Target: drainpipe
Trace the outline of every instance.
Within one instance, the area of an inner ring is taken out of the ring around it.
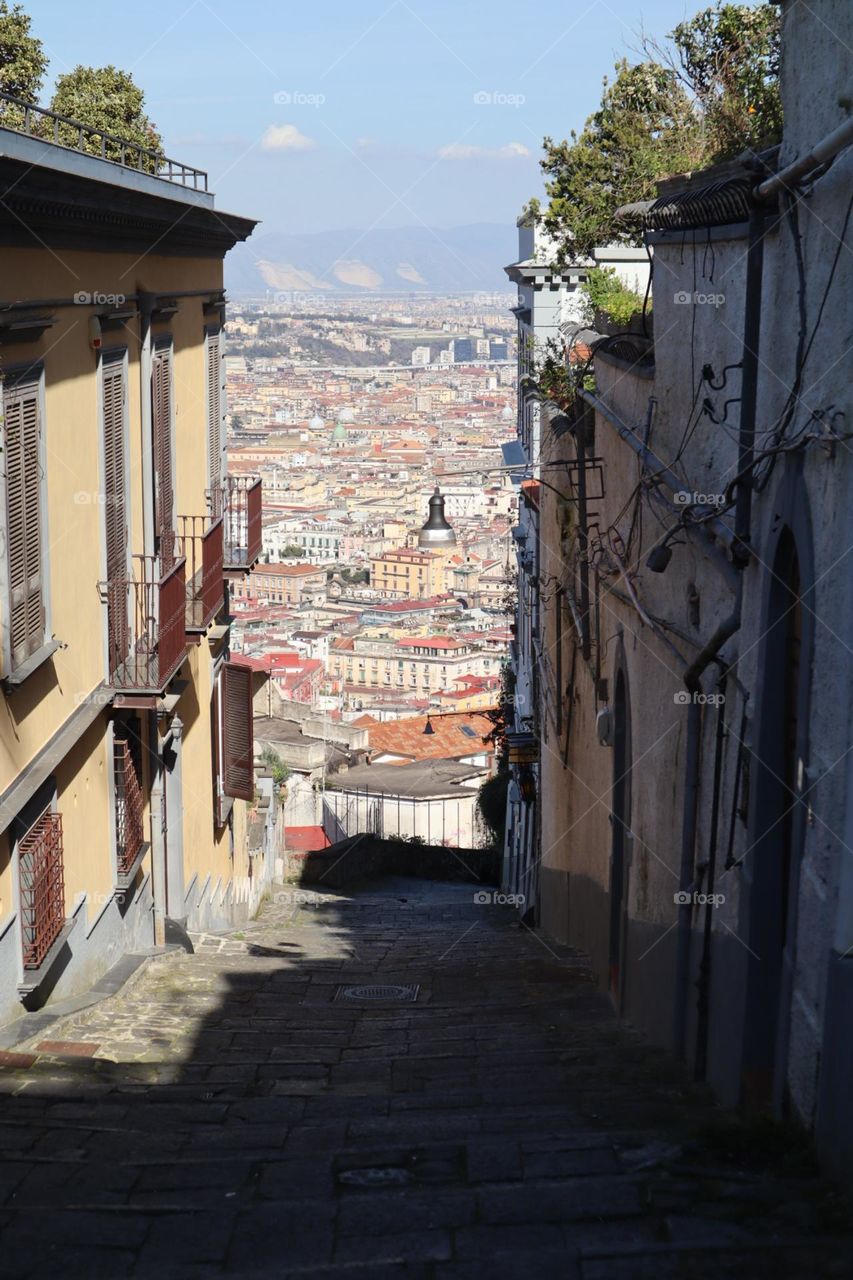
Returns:
[[[707,896],[703,926],[702,951],[698,977],[697,1024],[695,1059],[695,1079],[704,1081],[707,1074],[707,1067],[712,957],[712,919],[713,905],[711,900],[714,894],[719,823],[719,810],[725,730],[725,693],[727,681],[727,672],[724,668],[717,683],[717,690],[722,700],[718,705],[715,743],[711,817],[707,855],[705,888]]]
[[[750,215],[746,273],[746,291],[743,340],[738,475],[735,509],[735,542],[732,554],[739,567],[744,567],[749,557],[749,547],[753,482],[752,469],[754,454],[761,315],[761,303],[765,220],[762,209],[755,207]]]
[[[750,216],[743,337],[738,473],[740,477],[736,493],[734,542],[731,549],[735,566],[739,570],[734,608],[685,674],[685,685],[692,698],[688,706],[685,789],[679,888],[681,893],[692,895],[695,879],[695,848],[700,783],[702,711],[695,695],[701,691],[700,677],[722,647],[740,629],[743,597],[743,572],[750,560],[752,487],[752,468],[754,459],[762,295],[764,212],[757,206]],[[690,900],[679,903],[677,930],[674,1044],[678,1057],[685,1058],[690,965],[692,904]],[[700,1008],[700,1022],[705,1015]]]
[[[687,1004],[688,1000],[692,911],[692,895],[695,885],[694,864],[700,782],[702,708],[696,697],[702,691],[701,676],[710,664],[716,660],[722,647],[741,627],[743,580],[740,575],[734,608],[731,613],[720,625],[697,657],[685,671],[684,682],[690,696],[688,705],[684,808],[683,812],[679,893],[689,895],[690,900],[679,902],[677,925],[675,994],[674,1046],[677,1056],[684,1058],[686,1053]]]
[[[143,550],[146,555],[154,555],[154,496],[153,434],[151,401],[151,318],[156,298],[155,294],[139,292],[139,368],[140,390],[140,417],[142,442],[143,526]]]
[[[151,768],[154,775],[150,793],[150,809],[152,857],[152,886],[154,910],[154,941],[156,946],[163,946],[165,942],[165,923],[167,912],[165,773],[162,761],[163,741],[161,736],[158,715],[149,712],[149,743],[156,743],[156,750],[151,752]]]

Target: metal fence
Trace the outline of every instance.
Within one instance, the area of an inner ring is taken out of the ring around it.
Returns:
[[[459,797],[413,797],[372,793],[366,788],[358,788],[350,791],[328,789],[324,795],[322,809],[322,825],[330,841],[335,842],[357,834],[371,833],[383,838],[397,837],[434,845],[473,847],[485,843],[476,815],[474,794],[467,793]]]
[[[208,176],[206,172],[165,156],[161,150],[143,145],[85,124],[4,92],[0,92],[0,126],[50,143],[97,157],[197,191],[208,191]]]

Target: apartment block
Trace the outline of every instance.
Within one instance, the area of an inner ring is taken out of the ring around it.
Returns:
[[[252,674],[230,658],[226,583],[250,570],[260,551],[260,480],[227,474],[223,417],[223,254],[253,231],[253,221],[217,210],[202,172],[171,161],[167,178],[154,176],[152,157],[129,150],[122,164],[0,128],[0,296],[3,476],[0,515],[0,1021],[89,988],[121,955],[163,942],[169,920],[190,927],[216,926],[252,909],[264,873],[245,851],[246,803],[253,799]]]

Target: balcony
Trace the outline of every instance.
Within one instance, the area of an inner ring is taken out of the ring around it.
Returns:
[[[186,652],[186,562],[182,556],[174,561],[166,557],[166,567],[161,569],[159,557],[134,556],[135,572],[131,578],[117,578],[100,585],[107,602],[109,639],[109,684],[123,693],[160,694],[183,662]]]
[[[224,567],[226,571],[250,570],[260,557],[262,548],[262,480],[258,477],[228,475],[222,488],[209,491],[208,496],[212,517],[222,516],[224,527]]]
[[[209,516],[180,516],[179,521],[179,544],[181,553],[186,563],[186,631],[193,633],[204,633],[218,614],[224,602],[224,518]]]

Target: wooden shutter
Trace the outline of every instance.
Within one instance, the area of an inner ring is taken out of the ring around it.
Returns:
[[[171,546],[174,523],[174,496],[172,466],[171,417],[172,357],[171,347],[163,346],[155,349],[152,359],[152,415],[155,493],[155,537]]]
[[[126,380],[123,358],[102,363],[102,399],[104,454],[104,484],[106,551],[106,566],[108,585],[108,639],[110,654],[110,672],[115,672],[128,655],[129,640],[127,548],[128,542],[126,495],[126,444],[124,420],[125,414]]]
[[[254,796],[254,755],[253,732],[252,669],[227,661],[222,668],[222,739],[221,762],[224,794],[231,797],[252,800]]]
[[[9,587],[9,617],[12,669],[19,667],[44,644],[46,620],[44,596],[45,591],[41,519],[40,409],[38,383],[27,383],[9,388],[4,395],[6,498]]]
[[[208,464],[208,487],[212,490],[217,490],[222,484],[222,370],[220,333],[207,334],[207,442]]]

